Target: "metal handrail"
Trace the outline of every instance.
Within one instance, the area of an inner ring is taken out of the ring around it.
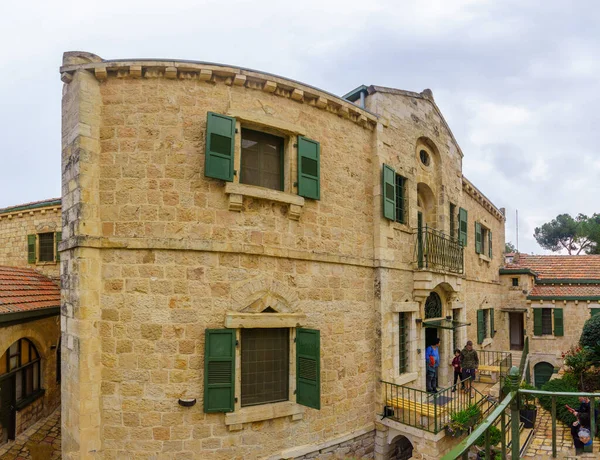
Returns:
[[[491,458],[491,450],[489,430],[490,426],[497,424],[497,419],[501,416],[502,430],[502,458],[507,458],[506,427],[507,410],[510,406],[510,426],[512,459],[519,458],[520,449],[519,440],[519,394],[538,396],[550,396],[552,403],[551,409],[552,423],[552,455],[555,459],[557,455],[556,428],[556,399],[561,396],[584,397],[590,398],[590,415],[595,413],[596,398],[600,398],[600,394],[583,392],[551,392],[539,390],[528,390],[519,388],[520,379],[521,375],[518,368],[513,366],[510,371],[508,377],[511,391],[494,410],[470,435],[444,456],[441,460],[454,460],[458,458],[467,459],[469,450],[475,443],[481,435],[485,434],[485,444],[486,458]],[[590,431],[594,434],[596,422],[595,416],[590,416]]]

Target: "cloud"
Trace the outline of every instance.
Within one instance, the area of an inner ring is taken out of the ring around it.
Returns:
[[[465,154],[463,165],[465,174],[497,205],[507,207],[507,238],[515,242],[515,209],[521,216],[520,247],[527,252],[542,252],[532,236],[533,229],[563,212],[592,214],[599,211],[596,197],[600,195],[599,131],[596,125],[596,113],[600,100],[598,85],[600,42],[596,27],[600,20],[600,5],[591,0],[531,2],[519,0],[432,0],[425,2],[381,0],[307,0],[300,2],[229,0],[181,0],[174,2],[151,0],[106,0],[100,3],[30,1],[3,4],[3,26],[0,30],[0,84],[2,140],[0,179],[0,207],[60,195],[60,110],[61,84],[58,73],[62,51],[78,49],[93,52],[105,58],[160,57],[211,61],[254,68],[299,80],[340,95],[361,84],[375,84],[417,91],[430,87]]]

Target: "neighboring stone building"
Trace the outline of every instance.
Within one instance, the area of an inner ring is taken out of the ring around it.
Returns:
[[[63,83],[63,223],[61,248],[63,319],[63,372],[70,377],[63,384],[63,458],[253,459],[258,458],[406,458],[411,455],[435,459],[451,445],[442,432],[434,435],[381,416],[386,402],[382,381],[424,389],[424,349],[436,337],[442,338],[439,386],[448,386],[453,347],[479,335],[482,348],[494,348],[494,309],[503,304],[499,277],[504,241],[504,214],[461,174],[463,155],[429,90],[418,93],[365,85],[341,98],[290,79],[235,67],[184,61],[139,60],[105,61],[91,53],[65,53],[61,76]]]
[[[511,254],[507,255],[506,266],[500,270],[502,284],[507,293],[501,307],[502,314],[498,319],[498,343],[502,349],[522,350],[525,336],[529,337],[529,358],[528,365],[533,383],[540,386],[548,380],[554,370],[562,366],[563,362],[562,356],[569,348],[578,344],[583,325],[590,316],[600,313],[600,255],[583,255],[579,256]]]
[[[12,439],[42,417],[47,415],[60,404],[60,365],[57,361],[60,355],[60,335],[59,316],[60,312],[59,261],[57,245],[60,240],[61,224],[61,212],[60,199],[52,199],[0,209],[0,444]]]
[[[60,403],[60,290],[56,282],[30,269],[0,266],[0,444],[14,438],[31,425],[57,408]]]

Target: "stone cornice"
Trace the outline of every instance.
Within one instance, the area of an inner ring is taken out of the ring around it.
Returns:
[[[466,177],[462,176],[462,186],[463,190],[470,196],[477,201],[489,212],[498,220],[503,223],[506,218],[503,212],[494,205],[480,190],[469,181]]]
[[[330,93],[302,83],[275,75],[244,68],[198,61],[150,59],[120,60],[104,60],[90,53],[78,52],[64,53],[63,64],[60,69],[61,79],[66,85],[72,80],[74,72],[81,70],[90,71],[100,82],[109,78],[159,78],[203,81],[209,83],[218,83],[234,86],[242,86],[246,88],[272,93],[278,96],[289,98],[299,103],[305,103],[339,116],[370,130],[374,130],[379,118],[374,114]]]
[[[0,221],[10,220],[16,218],[20,218],[28,216],[32,216],[36,213],[44,214],[49,213],[56,213],[60,214],[61,210],[61,205],[59,200],[58,204],[53,204],[36,207],[20,207],[8,208],[5,210],[0,210]]]

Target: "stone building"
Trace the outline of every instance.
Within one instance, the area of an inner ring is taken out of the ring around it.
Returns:
[[[440,386],[449,386],[452,348],[478,336],[482,348],[494,348],[494,310],[503,303],[499,277],[504,241],[504,214],[462,175],[463,154],[428,89],[420,93],[363,85],[342,98],[287,78],[236,67],[188,61],[145,60],[107,61],[89,53],[73,52],[65,54],[60,78],[64,81],[62,150],[63,222],[61,249],[63,320],[63,389],[63,458],[251,459],[256,458],[437,458],[450,446],[442,431],[434,434],[381,417],[386,401],[384,384],[424,389],[424,351],[436,337],[441,338]]]
[[[501,314],[498,319],[500,333],[497,338],[501,349],[521,350],[523,346],[524,337],[529,337],[529,356],[528,367],[531,374],[532,383],[539,387],[549,379],[554,371],[563,365],[562,354],[578,344],[584,322],[593,315],[600,313],[600,255],[584,255],[580,256],[509,254],[505,266],[500,271],[501,282],[507,293],[501,307]]]
[[[61,220],[60,199],[48,200],[0,209],[0,445],[14,438],[34,423],[57,408],[60,403],[60,328],[59,324],[60,304],[59,271],[57,244],[60,239]]]

